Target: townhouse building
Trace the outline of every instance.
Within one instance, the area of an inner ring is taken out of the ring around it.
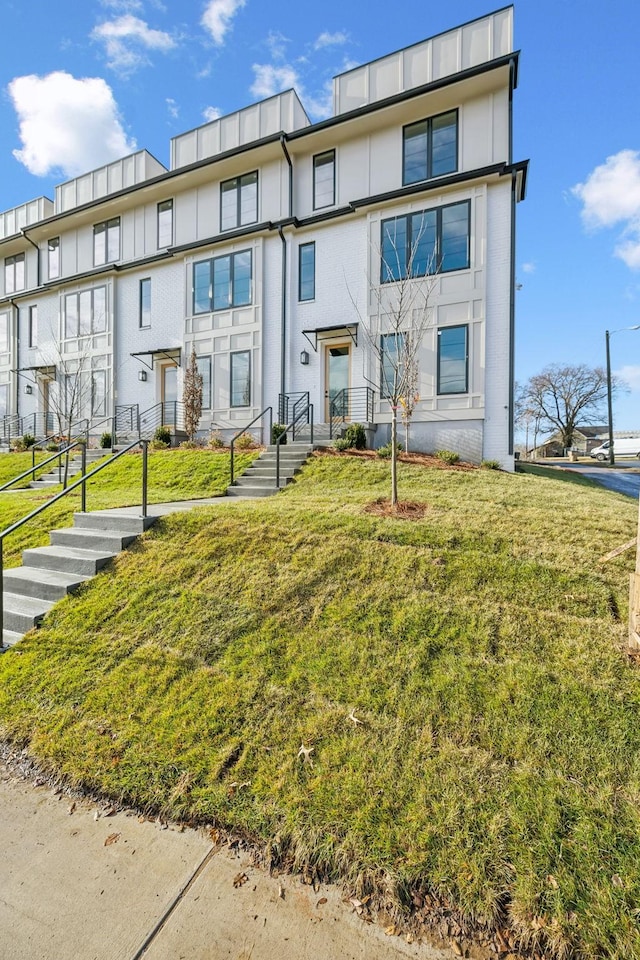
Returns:
[[[389,439],[390,408],[384,387],[385,304],[399,283],[430,284],[429,321],[420,345],[417,402],[411,425],[412,448],[428,451],[446,447],[468,460],[494,459],[513,470],[514,265],[516,204],[524,197],[528,161],[515,162],[512,155],[512,110],[519,55],[513,48],[513,7],[508,7],[336,76],[335,80],[332,117],[313,124],[292,89],[172,138],[168,168],[144,150],[56,186],[54,200],[42,197],[0,214],[0,419],[44,417],[79,389],[81,414],[97,426],[110,416],[132,421],[160,403],[180,402],[187,359],[194,349],[203,379],[202,431],[236,432],[269,405],[286,417],[297,397],[309,395],[317,422],[327,422],[338,397],[345,417],[369,423],[376,447]],[[403,321],[411,329],[411,311]]]

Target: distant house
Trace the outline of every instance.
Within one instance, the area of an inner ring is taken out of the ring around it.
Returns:
[[[571,449],[580,456],[588,456],[593,449],[609,438],[609,429],[607,425],[581,425],[575,429],[573,444]],[[566,453],[559,431],[556,431],[530,452],[530,456],[534,458],[561,457]],[[614,431],[614,439],[617,437],[640,436],[640,430],[635,431]]]

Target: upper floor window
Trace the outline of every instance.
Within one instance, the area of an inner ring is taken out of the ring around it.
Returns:
[[[468,268],[470,260],[469,248],[470,228],[470,201],[464,201],[432,209],[416,212],[382,221],[381,258],[381,283]]]
[[[173,200],[167,200],[157,204],[157,243],[158,249],[164,249],[170,246],[173,242]]]
[[[72,293],[65,296],[64,332],[67,339],[81,337],[105,332],[107,328],[106,301],[106,287],[98,287],[78,293]]]
[[[299,288],[298,297],[299,301],[306,301],[315,299],[315,242],[303,244],[299,248]]]
[[[9,320],[10,316],[9,312],[2,312],[0,315],[0,353],[6,353],[9,349]]]
[[[194,263],[193,270],[193,310],[194,314],[248,305],[252,302],[252,253],[250,249],[240,252]]]
[[[457,171],[457,147],[458,111],[454,110],[404,127],[403,134],[403,185],[411,184]]]
[[[387,398],[398,395],[400,364],[402,360],[404,345],[404,334],[400,331],[381,335],[380,340],[381,373],[380,394],[381,398]]]
[[[205,410],[211,409],[212,405],[212,356],[197,356],[197,366],[198,372],[202,378],[202,409]]]
[[[315,156],[313,160],[313,208],[318,209],[333,205],[335,201],[335,151],[331,150]]]
[[[35,347],[37,344],[38,316],[38,309],[37,305],[33,305],[28,308],[28,347]]]
[[[106,263],[118,260],[120,256],[120,218],[114,218],[94,225],[93,230],[94,252],[94,265],[102,265]]]
[[[48,279],[51,280],[59,277],[60,273],[60,237],[56,237],[48,240]]]
[[[258,172],[253,172],[221,183],[221,230],[224,231],[257,222],[258,216]]]
[[[151,327],[151,278],[140,279],[139,294],[139,328]]]
[[[25,254],[21,253],[5,258],[4,262],[5,266],[5,294],[8,294],[25,289]]]
[[[445,327],[438,330],[437,377],[437,394],[460,394],[468,392],[468,325],[458,325],[460,326]]]

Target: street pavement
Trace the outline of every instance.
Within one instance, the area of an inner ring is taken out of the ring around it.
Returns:
[[[616,466],[612,468],[607,465],[593,461],[589,463],[585,461],[574,463],[565,460],[556,459],[536,462],[542,466],[550,466],[576,472],[592,480],[610,490],[638,499],[640,492],[640,466]]]
[[[454,953],[407,941],[361,919],[336,886],[308,887],[298,877],[274,877],[255,866],[248,850],[220,842],[214,831],[198,831],[143,818],[133,811],[116,812],[105,804],[70,796],[0,763],[0,960],[223,960],[446,960],[452,960]]]

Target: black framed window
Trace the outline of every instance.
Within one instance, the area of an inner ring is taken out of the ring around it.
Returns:
[[[193,314],[249,305],[252,301],[252,250],[238,251],[240,252],[193,263]]]
[[[469,268],[470,262],[470,200],[433,208],[382,221],[381,256],[381,283]]]
[[[28,308],[28,347],[34,347],[37,345],[38,317],[38,309],[37,305],[33,305]]]
[[[197,366],[198,372],[202,378],[202,410],[208,410],[212,408],[212,356],[197,356]]]
[[[298,297],[299,301],[306,301],[315,299],[315,263],[316,257],[315,242],[305,243],[299,246],[299,284]]]
[[[380,398],[388,398],[394,393],[394,385],[397,385],[398,366],[404,343],[404,334],[397,332],[396,333],[384,334],[380,336],[380,356],[381,360],[380,383]]]
[[[157,204],[157,245],[158,249],[165,249],[171,245],[173,241],[173,200],[166,200]]]
[[[9,312],[2,312],[0,315],[0,353],[6,353],[9,349],[9,322],[10,316]]]
[[[143,278],[139,284],[139,328],[151,327],[151,278]]]
[[[105,332],[107,328],[107,312],[106,287],[98,287],[78,293],[66,294],[65,299],[64,334],[67,339],[97,334]]]
[[[113,218],[111,219],[94,225],[93,230],[94,258],[94,265],[101,265],[118,260],[120,256],[120,218]]]
[[[25,289],[25,254],[21,253],[5,258],[4,262],[5,272],[5,294],[13,293]]]
[[[335,149],[315,156],[313,160],[313,208],[318,209],[329,206],[334,205],[335,201]]]
[[[221,231],[233,229],[238,227],[257,222],[258,216],[258,172],[255,171],[221,183]]]
[[[231,353],[230,358],[230,393],[231,407],[245,407],[250,405],[251,397],[251,374],[250,351],[240,351]]]
[[[403,132],[403,184],[407,185],[457,171],[458,165],[458,111],[454,110],[404,127]]]
[[[437,369],[437,391],[438,395],[447,394],[462,394],[468,392],[468,325],[463,325],[441,328],[438,332]]]
[[[48,279],[51,280],[59,277],[60,273],[60,237],[56,237],[48,240],[47,246],[48,256]]]

